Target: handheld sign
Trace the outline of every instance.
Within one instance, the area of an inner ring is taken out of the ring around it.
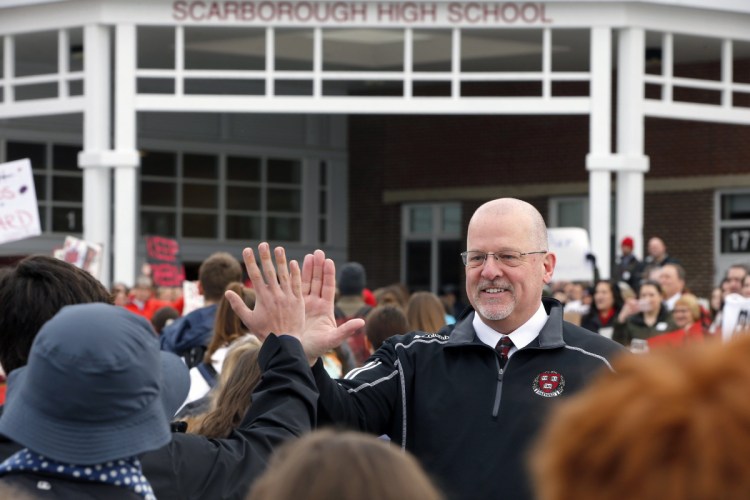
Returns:
[[[557,261],[553,276],[553,281],[593,281],[594,275],[591,263],[586,257],[590,252],[590,247],[588,233],[584,228],[548,228],[549,250],[557,255]]]
[[[181,262],[179,255],[179,245],[177,241],[173,239],[157,236],[148,236],[146,239],[147,261],[151,269],[153,281],[156,286],[173,287],[181,287],[185,278],[184,267]]]
[[[733,293],[726,296],[724,300],[724,306],[722,312],[722,339],[726,341],[730,340],[734,335],[741,334],[748,334],[750,331],[750,298],[746,298],[739,294]]]
[[[66,236],[64,241],[63,248],[55,252],[54,256],[90,273],[99,280],[101,272],[101,261],[103,248],[102,245],[90,242],[71,236]]]
[[[42,231],[40,222],[33,176],[30,161],[26,159],[0,164],[0,244],[40,235]]]

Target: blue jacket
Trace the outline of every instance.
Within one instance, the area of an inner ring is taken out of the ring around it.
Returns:
[[[215,303],[211,305],[197,309],[187,315],[177,319],[171,324],[163,329],[160,341],[162,350],[169,351],[181,355],[193,347],[203,346],[207,346],[211,340],[216,312],[218,307]]]

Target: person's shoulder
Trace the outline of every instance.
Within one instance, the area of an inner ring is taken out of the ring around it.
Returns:
[[[406,334],[392,336],[384,342],[394,348],[400,347],[403,348],[414,348],[418,346],[429,345],[441,345],[447,342],[449,338],[445,328],[436,333],[429,333],[421,331],[413,331]]]
[[[604,356],[609,358],[625,351],[624,347],[610,339],[586,329],[564,321],[563,332],[564,340],[567,347],[584,351],[596,355]]]

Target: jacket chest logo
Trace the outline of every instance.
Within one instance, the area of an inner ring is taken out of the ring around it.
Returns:
[[[559,396],[563,392],[565,384],[565,379],[561,374],[555,371],[545,371],[537,375],[532,384],[533,391],[538,395],[546,398]]]

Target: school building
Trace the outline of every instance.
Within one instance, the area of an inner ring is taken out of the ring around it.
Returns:
[[[607,276],[621,238],[633,236],[640,257],[650,236],[659,235],[688,270],[688,286],[705,295],[732,261],[750,261],[750,4],[744,0],[483,2],[409,1],[8,0],[0,5],[0,162],[23,158],[31,159],[43,235],[0,245],[1,262],[33,253],[52,253],[68,234],[104,245],[103,280],[132,283],[145,259],[144,235],[175,237],[190,271],[212,251],[225,250],[239,257],[242,248],[265,240],[284,245],[293,259],[320,247],[339,263],[355,259],[366,267],[371,288],[402,280],[414,289],[432,289],[464,280],[459,254],[464,248],[467,219],[480,203],[501,196],[521,197],[538,207],[551,227],[586,227],[602,275]]]

